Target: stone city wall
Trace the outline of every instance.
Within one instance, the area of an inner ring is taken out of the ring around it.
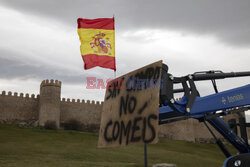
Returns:
[[[61,82],[52,80],[44,80],[40,86],[40,95],[35,96],[34,94],[30,95],[21,93],[19,95],[16,93],[8,92],[8,95],[4,90],[0,96],[0,123],[24,123],[35,126],[39,125],[44,126],[47,121],[55,121],[58,128],[63,126],[71,121],[77,121],[86,127],[82,130],[93,131],[98,131],[100,123],[101,118],[102,106],[103,102],[86,100],[88,101],[77,99],[78,100],[72,99],[73,100],[62,98],[61,100]],[[213,140],[212,136],[207,129],[203,123],[201,123],[194,119],[190,119],[167,124],[159,126],[159,136],[162,137],[174,140],[183,140],[195,142],[209,142]],[[232,118],[236,118],[236,115],[230,115],[224,118],[226,122]],[[214,133],[220,138],[222,138],[219,133]],[[248,127],[248,135],[250,135],[250,130]]]
[[[82,123],[86,130],[95,131],[99,129],[101,118],[102,104],[103,102],[100,103],[99,101],[93,101],[87,100],[85,103],[85,100],[80,101],[80,99],[74,100],[76,99],[72,99],[70,102],[70,99],[65,100],[65,98],[63,98],[61,102],[60,111],[61,109],[61,114],[60,119],[62,124],[69,122],[73,120],[76,120]]]
[[[77,99],[78,100],[72,99],[73,100],[62,98],[61,100],[61,82],[56,80],[43,80],[40,86],[40,95],[35,96],[34,94],[30,95],[21,93],[19,95],[15,92],[12,96],[12,92],[8,92],[8,95],[4,90],[0,96],[0,123],[18,123],[32,125],[36,126],[38,125],[43,126],[49,121],[55,121],[57,128],[71,121],[78,121],[84,126],[86,130],[94,131],[98,131],[100,123],[101,118],[102,102],[91,100],[93,101],[87,100],[88,101]]]
[[[33,93],[31,96],[29,94],[23,95],[25,94],[21,93],[19,95],[15,92],[13,95],[12,92],[8,92],[8,95],[4,90],[0,95],[0,122],[3,123],[20,123],[18,122],[34,123],[37,119],[38,121],[38,106],[39,96],[35,96]]]

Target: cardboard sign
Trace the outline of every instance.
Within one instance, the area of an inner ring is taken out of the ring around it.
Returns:
[[[161,77],[162,61],[160,61],[155,63],[151,64],[127,74],[109,82],[106,91],[102,112],[101,123],[100,127],[99,136],[98,147],[111,147],[125,145],[149,143],[158,143],[158,118],[159,100],[159,96],[161,81]]]

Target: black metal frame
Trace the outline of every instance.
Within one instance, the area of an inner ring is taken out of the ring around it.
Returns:
[[[194,81],[198,81],[211,80],[215,93],[218,93],[218,89],[216,83],[216,79],[222,79],[236,77],[250,76],[250,71],[246,72],[236,72],[224,73],[221,71],[203,71],[192,74],[182,77],[174,77],[168,73],[168,69],[167,65],[163,64],[162,71],[162,84],[160,94],[160,106],[164,105],[165,101],[167,101],[169,106],[175,111],[174,116],[178,115],[179,112],[173,106],[174,101],[175,103],[174,93],[179,93],[184,92],[184,96],[186,96],[188,100],[186,107],[187,113],[191,110],[193,104],[197,96],[200,96],[198,91],[196,88]],[[210,124],[210,120],[215,120],[217,116],[225,115],[225,113],[217,113],[219,114],[208,115],[203,118],[199,119],[200,122],[204,122],[205,125],[216,141],[216,142],[226,157],[232,156],[231,155],[225,146],[220,139],[216,137],[212,130],[206,123],[207,120]],[[247,111],[245,110],[250,109],[250,107],[243,107],[228,111],[228,113],[237,113],[239,117],[239,127],[240,125],[241,138],[248,144],[247,134],[246,127],[250,127],[250,124],[246,124],[245,119],[240,112]],[[173,122],[190,118],[188,115],[183,116],[183,114],[180,114],[180,117],[176,117],[162,122],[160,124]],[[174,89],[174,84],[178,84],[182,84],[182,89]]]

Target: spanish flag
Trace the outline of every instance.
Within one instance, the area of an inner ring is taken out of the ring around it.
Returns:
[[[80,48],[82,57],[84,62],[84,69],[89,69],[97,66],[105,68],[114,69],[112,70],[116,71],[115,58],[115,41],[114,22],[114,18],[108,18],[88,19],[78,18],[77,23],[78,21],[78,32],[81,43],[81,44]]]

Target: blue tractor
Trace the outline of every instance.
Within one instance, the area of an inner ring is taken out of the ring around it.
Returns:
[[[225,73],[221,71],[207,71],[199,72],[181,77],[175,77],[168,72],[168,66],[163,63],[162,72],[162,80],[160,94],[159,120],[159,124],[165,124],[176,121],[189,119],[191,118],[196,119],[205,124],[209,131],[224,154],[226,158],[223,167],[250,167],[250,148],[248,141],[246,127],[250,125],[245,120],[245,116],[241,113],[250,109],[250,84],[240,87],[221,92],[218,91],[215,80],[233,77],[241,77],[250,76],[250,72],[235,72]],[[215,93],[207,96],[201,97],[194,82],[203,81],[205,80],[211,80]],[[227,149],[220,139],[216,137],[210,126],[214,127],[219,133],[240,152],[236,155],[232,155]],[[237,113],[239,117],[239,123],[232,122],[228,124],[220,117],[231,113]],[[241,134],[239,137],[235,132],[234,127],[238,125],[239,125]],[[176,100],[175,95],[182,92],[183,96],[178,100]],[[174,89],[176,83],[182,86],[178,89]]]

